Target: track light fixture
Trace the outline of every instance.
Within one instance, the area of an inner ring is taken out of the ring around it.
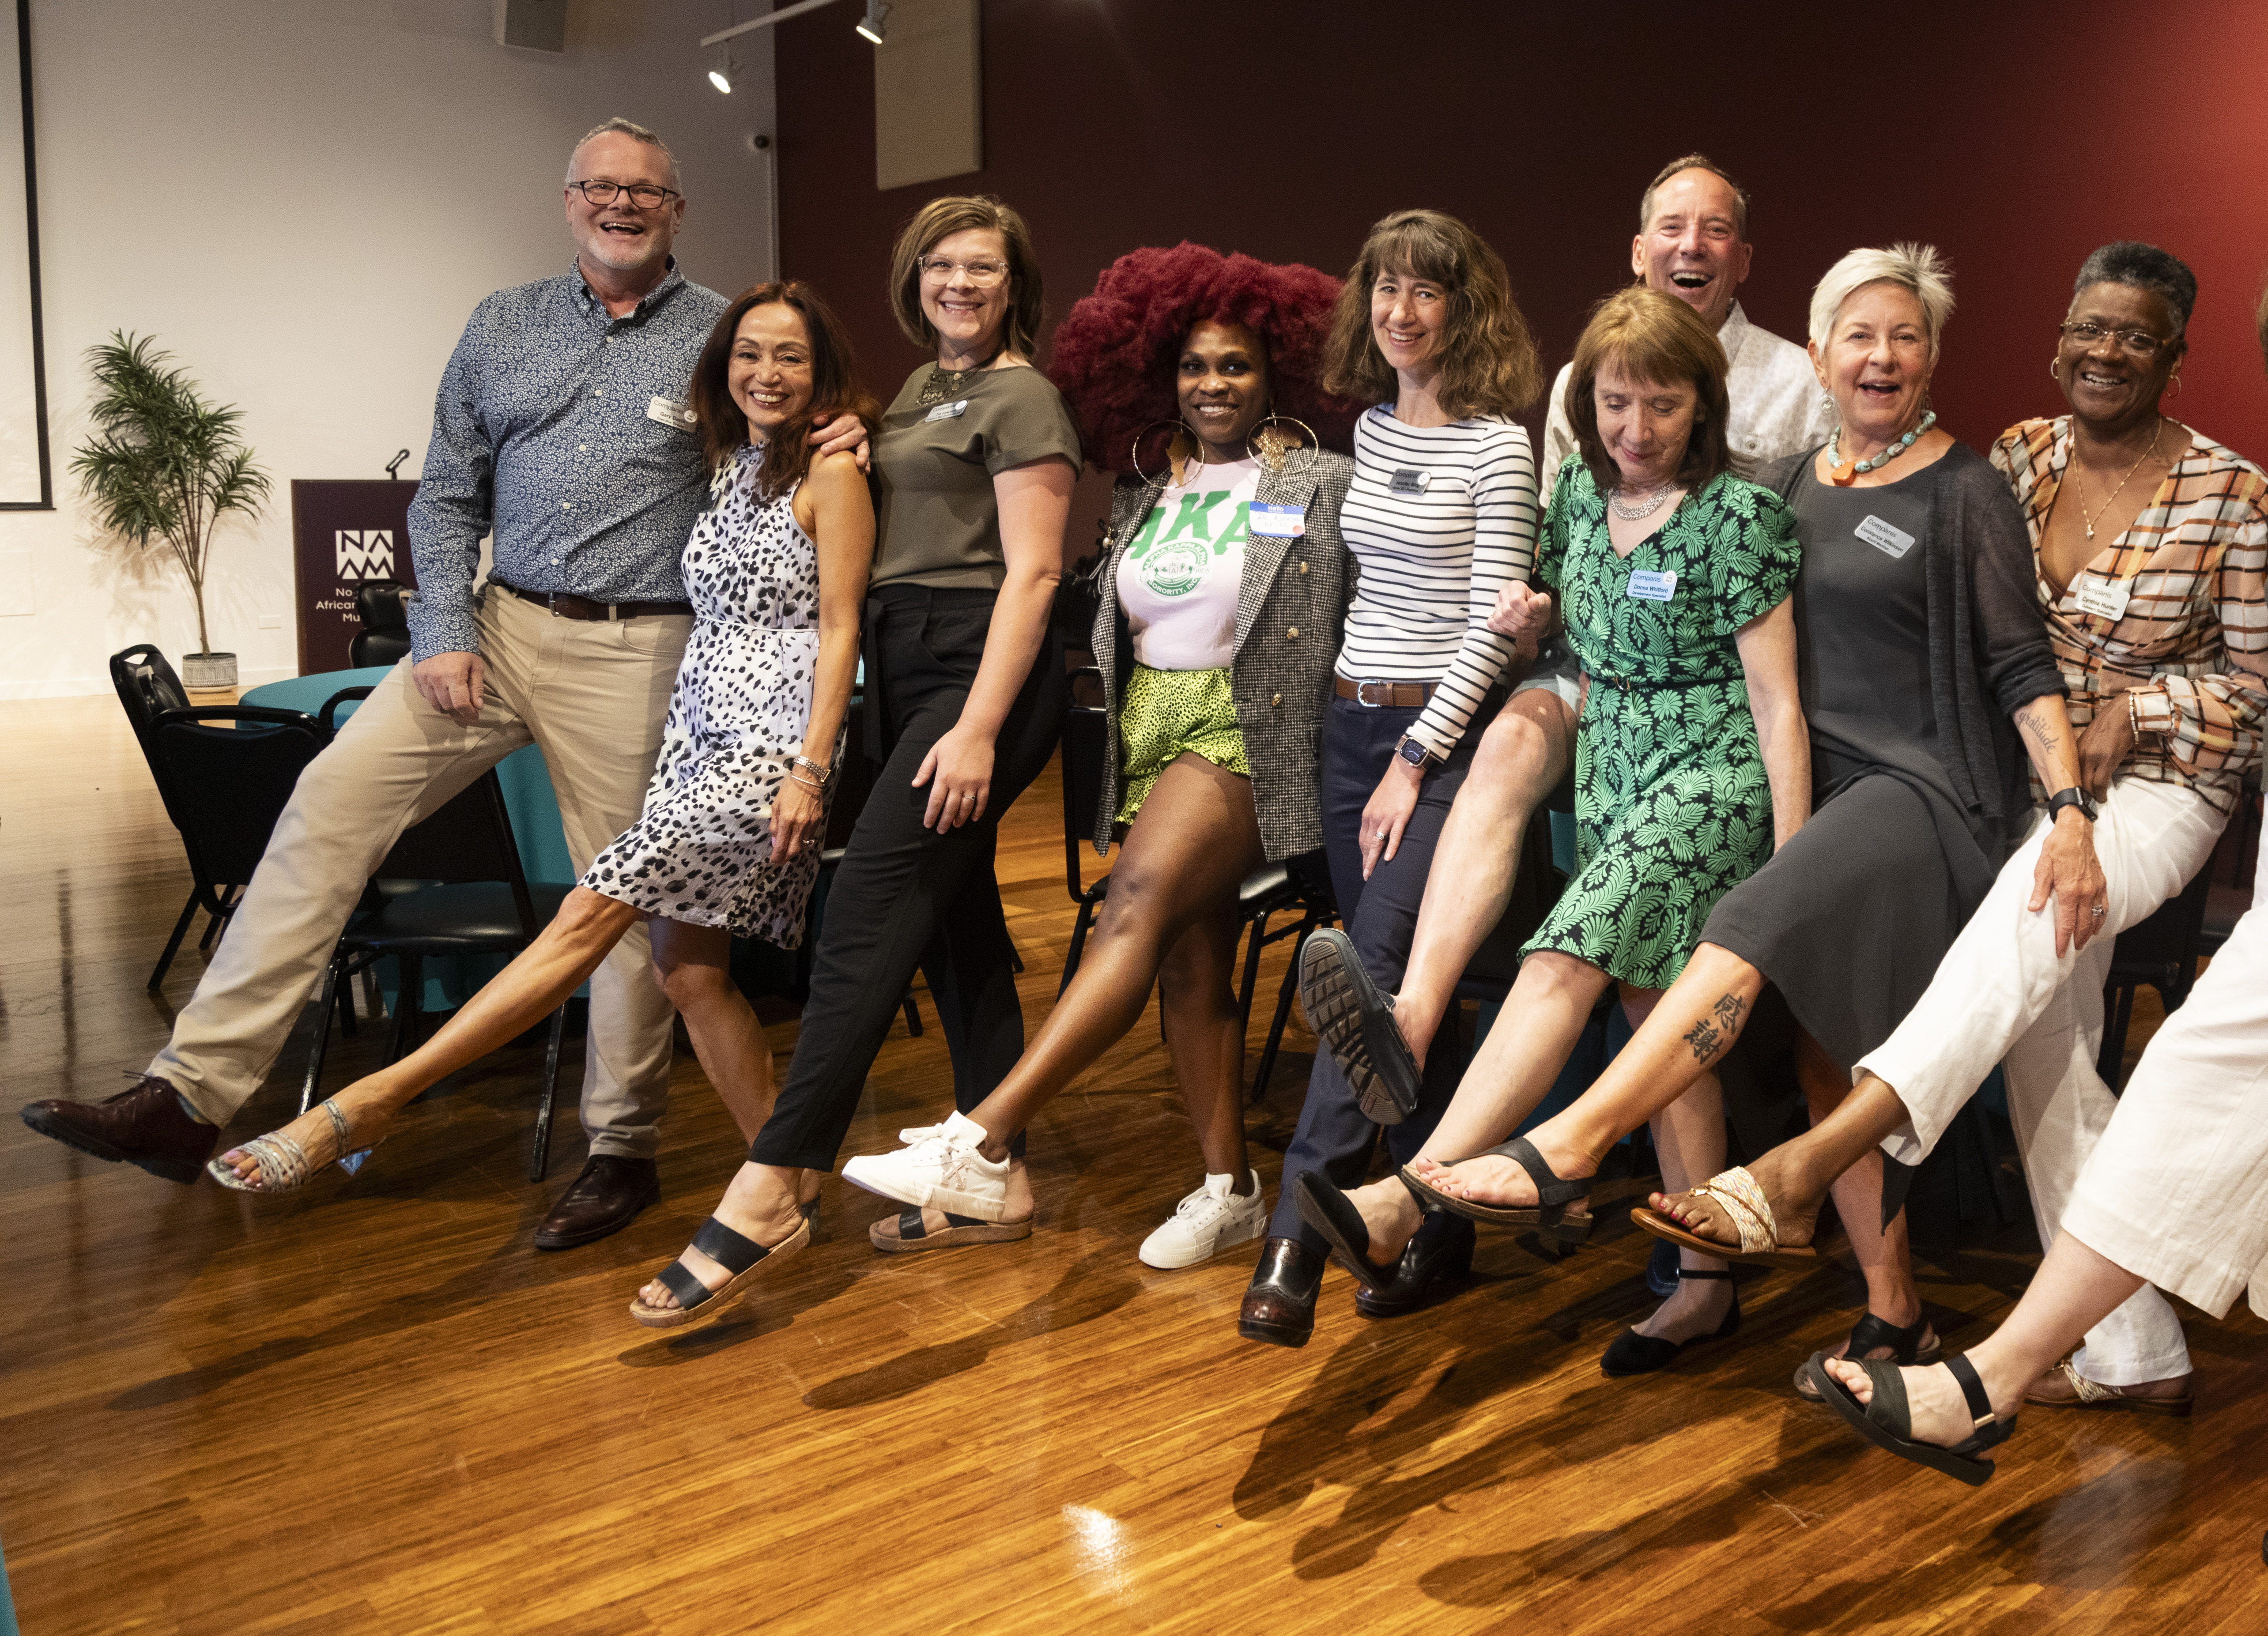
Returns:
[[[737,65],[729,50],[719,47],[718,64],[709,70],[708,79],[720,93],[730,95],[733,89],[733,77],[737,72]]]
[[[875,46],[884,43],[887,22],[891,7],[885,0],[866,0],[865,16],[855,26],[858,33]]]

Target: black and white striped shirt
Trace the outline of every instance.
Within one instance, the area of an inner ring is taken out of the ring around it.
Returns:
[[[1381,404],[1359,417],[1355,432],[1355,475],[1341,513],[1341,529],[1359,566],[1359,586],[1347,614],[1336,671],[1348,679],[1437,682],[1437,690],[1410,733],[1443,757],[1451,753],[1513,652],[1513,643],[1484,627],[1501,586],[1532,575],[1538,516],[1535,475],[1527,431],[1509,420],[1467,419],[1438,427],[1414,427],[1395,419],[1391,407]]]

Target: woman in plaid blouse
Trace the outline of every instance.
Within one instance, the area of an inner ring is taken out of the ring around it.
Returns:
[[[1830,1119],[1749,1167],[1770,1237],[1781,1246],[1806,1244],[1827,1184],[1880,1141],[1891,1162],[1885,1207],[1995,1062],[2001,1061],[2043,1243],[2053,1239],[2079,1174],[2117,1104],[2095,1067],[2102,1026],[2102,993],[2116,935],[2156,911],[2205,866],[2258,756],[2268,706],[2268,475],[2217,442],[2166,416],[2161,405],[2177,392],[2197,283],[2179,260],[2146,244],[2113,243],[2082,266],[2050,367],[2070,412],[2010,428],[1992,452],[2025,515],[2034,546],[2040,601],[2064,680],[2088,800],[2039,818],[1904,1024],[1859,1066],[1853,1094]],[[2085,1346],[2024,1390],[2026,1403],[2187,1413],[2190,1364],[2177,1318],[2147,1284],[2088,1330]],[[2066,936],[2045,885],[2034,882],[2043,844],[2057,822],[2090,822],[2105,884],[2102,906]],[[1729,1246],[1743,1234],[1715,1198],[1683,1193],[1653,1203],[1697,1232]],[[2124,1199],[2131,1221],[2154,1222],[2162,1199]]]

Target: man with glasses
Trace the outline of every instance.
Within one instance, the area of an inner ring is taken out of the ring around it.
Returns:
[[[407,606],[414,647],[303,775],[209,969],[161,1051],[133,1088],[99,1103],[47,1101],[23,1109],[27,1124],[79,1150],[188,1183],[214,1151],[220,1129],[261,1086],[297,1021],[368,877],[401,833],[526,743],[542,747],[577,871],[639,815],[692,617],[679,562],[708,486],[700,440],[686,398],[696,360],[727,301],[683,278],[669,252],[687,207],[674,157],[650,129],[615,118],[589,132],[571,151],[563,198],[576,260],[565,274],[492,294],[477,307],[446,370],[409,527],[419,590]],[[628,935],[593,979],[582,1113],[591,1157],[535,1234],[539,1249],[568,1249],[616,1231],[659,1195],[655,1154],[672,1052],[672,1011],[652,975],[644,931]],[[482,539],[493,534],[494,565],[484,593],[475,594]]]

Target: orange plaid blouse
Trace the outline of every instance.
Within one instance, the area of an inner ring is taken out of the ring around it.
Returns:
[[[2135,690],[2142,733],[2121,774],[2187,785],[2222,813],[2234,813],[2246,773],[2258,763],[2268,712],[2268,474],[2203,434],[2191,431],[2189,445],[2134,522],[2079,574],[2058,599],[2041,575],[2036,590],[2055,656],[2066,677],[2072,726],[2080,731],[2094,719],[2099,700]],[[1989,457],[2009,482],[2029,529],[2035,553],[2071,453],[2071,416],[2021,422],[1998,438]],[[2083,583],[2124,583],[2129,601],[2117,620],[2083,611],[2076,599]]]

